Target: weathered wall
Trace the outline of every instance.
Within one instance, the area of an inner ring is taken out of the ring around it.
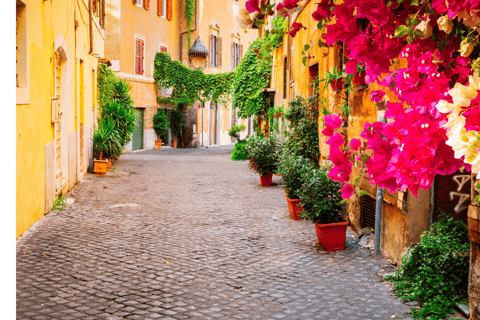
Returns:
[[[474,202],[475,196],[480,195],[480,191],[475,188],[478,183],[480,183],[480,180],[475,180],[475,176],[472,175],[471,197],[472,201],[469,207],[468,216],[469,238],[471,244],[470,255],[469,285],[468,289],[470,312],[470,319],[475,320],[480,320],[480,206]]]
[[[94,55],[103,56],[103,31],[96,20],[93,24],[93,52],[89,55],[88,1],[26,1],[26,46],[28,90],[24,90],[27,99],[17,97],[16,120],[16,177],[17,208],[16,217],[16,238],[20,236],[36,221],[51,209],[55,196],[55,159],[53,155],[54,126],[51,120],[51,102],[54,95],[54,51],[58,49],[63,60],[63,79],[61,83],[61,123],[62,127],[61,160],[62,177],[66,183],[61,192],[64,193],[73,187],[86,171],[87,161],[81,161],[80,155],[89,154],[89,135],[80,134],[81,128],[92,128],[88,110],[95,109],[96,76],[91,75],[96,72],[97,60]]]

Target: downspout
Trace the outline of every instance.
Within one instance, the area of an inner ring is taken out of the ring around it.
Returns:
[[[188,32],[188,30],[181,33],[180,34],[180,46],[179,44],[180,50],[180,61],[182,62],[183,58],[182,60],[183,50],[182,52],[183,46],[183,35],[187,34]],[[189,31],[192,33],[197,30],[197,8],[198,8],[197,4],[197,0],[195,2],[195,27]],[[187,58],[188,56],[188,49],[187,51]]]
[[[384,192],[383,188],[378,188],[377,186],[376,204],[375,221],[375,237],[374,250],[374,254],[377,255],[379,254],[380,240],[381,220],[382,208],[383,204]],[[386,121],[386,118],[382,115],[380,120],[377,117],[377,121],[379,120],[383,123],[387,122]]]
[[[93,15],[93,1],[91,0],[89,0],[89,43],[90,46],[88,54],[90,54],[89,55],[93,53],[93,27],[92,23]]]
[[[204,102],[201,102],[201,116],[202,114],[201,119],[202,123],[201,130],[202,130],[201,137],[202,140],[201,143],[202,148],[204,146],[203,133],[203,120],[204,106]]]

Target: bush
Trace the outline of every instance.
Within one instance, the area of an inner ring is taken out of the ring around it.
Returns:
[[[241,161],[248,160],[248,157],[246,151],[245,153],[245,148],[247,144],[247,143],[245,140],[241,140],[236,143],[232,151],[231,160],[236,161]]]
[[[178,106],[171,112],[170,117],[170,125],[174,139],[175,139],[179,140],[183,129],[186,127],[185,119],[183,111],[183,107],[182,109],[181,106]]]
[[[412,309],[414,319],[444,319],[454,312],[453,308],[455,304],[466,300],[468,296],[468,281],[470,244],[468,240],[468,228],[462,221],[455,221],[443,214],[439,221],[432,224],[428,231],[424,232],[418,244],[407,252],[402,258],[402,267],[392,274],[387,276],[385,280],[394,282],[396,295],[406,301],[418,301],[424,306],[420,309]]]
[[[115,128],[115,121],[108,117],[99,119],[98,128],[94,129],[92,140],[93,140],[93,150],[95,158],[100,158],[100,153],[102,153],[102,158],[106,158],[115,157],[119,156],[122,152],[123,146],[120,141],[120,136],[118,132]]]
[[[128,107],[122,103],[117,101],[109,101],[104,106],[101,111],[101,118],[111,118],[115,125],[115,129],[118,133],[118,137],[122,147],[126,145],[131,139],[132,134],[135,128],[136,115],[135,108],[131,107]]]
[[[341,195],[338,191],[341,187],[340,183],[332,180],[327,176],[328,172],[328,168],[316,168],[310,163],[301,169],[302,177],[302,185],[297,194],[302,200],[303,211],[300,213],[303,217],[315,223],[326,224],[339,222],[340,218],[340,213],[342,209],[342,199]]]
[[[238,143],[239,140],[240,142],[240,137],[239,133],[245,130],[246,128],[246,126],[242,124],[243,125],[236,125],[232,126],[228,133],[228,135],[236,139]]]
[[[311,166],[308,160],[300,156],[291,153],[286,150],[281,150],[283,151],[280,157],[278,167],[278,173],[282,174],[282,179],[284,187],[286,191],[288,198],[293,199],[300,199],[298,194],[302,186],[302,174],[304,174],[305,170],[310,170]]]
[[[167,140],[167,133],[170,124],[164,110],[163,109],[159,109],[153,118],[153,127],[156,133],[160,140]]]
[[[270,173],[271,172],[276,173],[277,169],[279,145],[277,137],[271,135],[268,137],[267,138],[260,134],[248,137],[246,146],[245,147],[245,151],[247,155],[250,160],[250,167],[254,170],[261,175]]]

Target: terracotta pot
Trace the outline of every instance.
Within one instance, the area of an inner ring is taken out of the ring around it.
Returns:
[[[333,91],[340,90],[342,89],[343,85],[343,78],[340,78],[336,80],[330,82],[330,85]]]
[[[286,199],[287,199],[289,211],[291,216],[294,220],[299,220],[302,218],[299,214],[299,212],[303,211],[303,208],[301,204],[299,203],[303,200],[299,199],[291,199],[285,194]]]
[[[352,81],[352,85],[356,86],[359,85],[364,85],[365,83],[365,79],[366,73],[365,71],[361,71],[363,72],[353,74]]]
[[[155,144],[158,148],[160,151],[161,147],[162,140],[157,140],[156,139]]]
[[[346,229],[349,223],[350,222],[342,222],[338,223],[324,224],[315,223],[315,227],[318,240],[321,245],[328,251],[332,251],[343,250],[345,246],[346,234]]]
[[[102,175],[106,173],[108,164],[108,160],[104,159],[94,159],[94,172],[99,175]]]
[[[112,166],[113,161],[112,158],[108,157],[110,158],[107,158],[107,170],[110,171]]]
[[[177,141],[175,138],[172,142],[172,146],[173,148],[177,148]]]
[[[263,187],[271,186],[273,173],[271,172],[269,173],[264,175],[260,175],[260,180]]]

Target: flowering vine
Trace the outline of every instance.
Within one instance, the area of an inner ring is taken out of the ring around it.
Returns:
[[[371,98],[380,109],[386,109],[385,116],[389,121],[365,124],[361,137],[372,152],[371,158],[364,155],[358,158],[364,164],[364,168],[373,183],[392,192],[410,190],[416,196],[419,189],[428,189],[432,184],[436,175],[452,174],[463,165],[480,175],[479,139],[480,115],[480,105],[477,100],[478,84],[473,76],[472,61],[479,56],[480,0],[345,0],[341,2],[333,0],[320,0],[312,16],[322,34],[318,46],[333,47],[341,41],[344,45],[344,53],[349,59],[345,67],[346,73],[354,73],[359,63],[366,68],[366,83],[376,82],[396,95],[392,102],[383,100],[384,90],[372,93]],[[330,173],[331,178],[344,184],[341,195],[347,199],[354,194],[354,187],[349,183],[353,164],[348,160],[351,151],[344,151],[345,139],[334,130],[341,125],[341,119],[335,115],[327,115],[324,120],[325,124],[324,134],[329,137],[327,143],[330,147],[330,159],[334,165]],[[286,0],[274,7],[266,0],[248,0],[246,10],[269,15],[276,10],[277,15],[284,16],[301,9],[304,1]],[[392,61],[405,61],[405,67],[392,70]],[[290,36],[295,37],[303,25],[292,26]],[[352,151],[360,148],[361,143],[354,139],[350,144]]]

